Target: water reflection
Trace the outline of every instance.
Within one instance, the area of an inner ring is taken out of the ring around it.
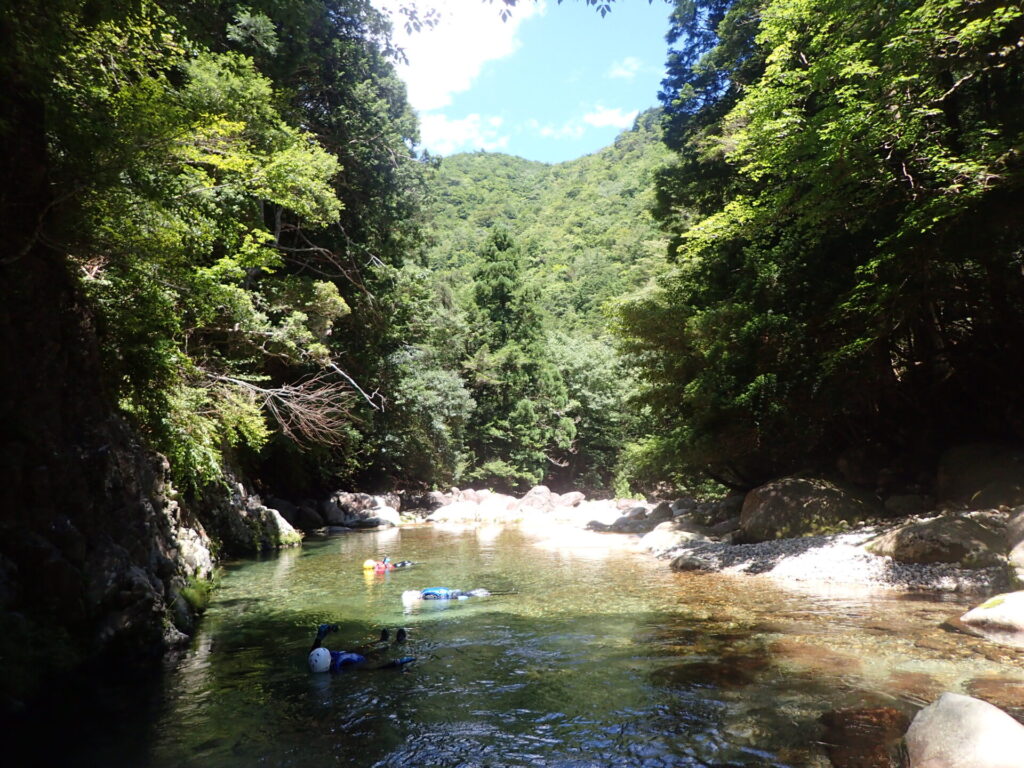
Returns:
[[[946,633],[939,625],[964,604],[863,595],[810,596],[784,592],[759,579],[670,572],[661,564],[588,536],[545,541],[512,529],[464,531],[419,527],[390,532],[349,534],[307,543],[301,554],[234,565],[227,574],[191,651],[168,675],[148,765],[529,766],[829,766],[826,735],[834,746],[843,734],[876,733],[879,744],[890,736],[891,726],[943,690],[954,690],[1021,707],[1024,672],[982,640]],[[332,649],[351,649],[377,636],[381,627],[408,626],[410,635],[404,651],[419,660],[403,670],[353,669],[338,675],[310,675],[304,660],[316,624],[326,621],[341,623],[330,641]],[[401,592],[439,585],[465,589],[483,587],[502,594],[459,602],[431,601],[405,613]],[[382,553],[419,563],[411,569],[366,575],[360,564]]]

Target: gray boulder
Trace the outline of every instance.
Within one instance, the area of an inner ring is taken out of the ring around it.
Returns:
[[[947,515],[923,520],[911,521],[884,533],[867,543],[864,548],[872,554],[891,557],[898,562],[923,564],[932,563],[954,563],[966,568],[982,568],[1004,563],[1005,541],[997,531],[977,520],[962,516]]]
[[[946,692],[915,716],[905,736],[905,743],[910,768],[1020,768],[1024,763],[1024,727],[1005,712],[982,700],[959,694]]]
[[[319,505],[319,514],[327,525],[332,526],[345,526],[353,516],[345,509],[341,508],[333,498],[321,501]]]
[[[299,530],[315,530],[324,526],[324,519],[310,503],[295,504],[289,501],[275,497],[268,497],[265,503],[269,507],[278,511],[290,525]]]
[[[624,517],[631,520],[645,520],[648,514],[646,507],[640,506],[635,506],[628,509],[625,514]]]
[[[674,516],[692,513],[697,507],[697,501],[691,497],[683,497],[672,502],[671,506]]]
[[[858,522],[876,518],[883,514],[883,509],[876,498],[859,490],[822,479],[788,477],[773,481],[751,491],[745,497],[740,515],[740,530],[743,541],[754,542],[839,532]]]
[[[691,553],[685,552],[673,558],[670,564],[671,570],[680,572],[701,571],[707,571],[714,570],[712,565]]]
[[[673,511],[670,503],[666,501],[662,501],[657,504],[650,512],[647,519],[657,524],[673,519]]]
[[[366,517],[360,514],[379,506],[380,501],[369,494],[339,491],[330,496],[329,501],[336,505],[347,517]]]

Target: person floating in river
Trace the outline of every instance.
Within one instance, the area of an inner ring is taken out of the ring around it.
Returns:
[[[477,589],[466,591],[442,587],[432,587],[421,590],[409,590],[402,593],[403,603],[407,605],[424,600],[462,600],[474,597],[485,597],[491,594],[487,589]]]
[[[397,562],[392,562],[388,556],[384,556],[382,560],[378,561],[371,559],[367,559],[363,564],[364,571],[373,571],[376,573],[384,573],[392,570],[410,567],[415,563],[405,560]]]
[[[327,672],[336,673],[348,666],[363,666],[371,656],[377,655],[388,648],[390,634],[387,628],[382,629],[379,641],[359,649],[360,652],[344,651],[332,651],[321,646],[328,634],[338,631],[339,624],[320,624],[308,656],[308,664],[311,672]],[[413,656],[403,656],[372,668],[377,669],[396,668],[401,667],[415,660]],[[406,628],[397,628],[395,645],[405,642],[407,635]]]

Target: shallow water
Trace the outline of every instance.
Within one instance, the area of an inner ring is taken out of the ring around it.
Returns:
[[[84,717],[106,717],[105,740],[85,739],[76,746],[77,764],[180,766],[829,766],[829,736],[819,718],[831,711],[865,708],[911,714],[945,689],[980,695],[1024,720],[1024,679],[1019,652],[945,630],[939,626],[978,600],[843,594],[813,597],[786,592],[759,578],[671,573],[665,563],[606,544],[616,539],[580,531],[557,543],[542,542],[516,529],[451,531],[425,527],[308,539],[302,549],[229,566],[192,647],[156,680],[138,681],[124,699],[125,686],[97,693],[97,708]],[[304,661],[316,626],[323,621],[342,624],[325,645],[349,650],[375,638],[382,627],[408,627],[408,643],[379,657],[414,654],[418,661],[401,670],[351,669],[336,675],[310,675]],[[431,586],[484,587],[501,594],[453,603],[427,603],[406,611],[400,593]],[[384,555],[419,562],[414,568],[383,575],[363,574],[361,562]]]

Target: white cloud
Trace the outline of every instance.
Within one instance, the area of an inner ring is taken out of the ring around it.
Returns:
[[[559,140],[566,139],[580,139],[590,127],[604,128],[612,127],[621,129],[630,128],[639,112],[635,110],[626,112],[620,108],[610,109],[598,104],[589,112],[580,117],[575,117],[568,120],[561,125],[542,124],[534,118],[528,122],[528,128],[543,137]]]
[[[627,57],[621,61],[613,63],[608,73],[609,77],[614,78],[633,79],[641,69],[643,65],[641,61],[635,57]]]
[[[546,13],[544,2],[519,2],[504,22],[499,13],[504,4],[486,3],[481,0],[435,0],[429,4],[440,12],[440,21],[434,28],[423,28],[418,32],[406,33],[396,10],[405,0],[374,0],[374,5],[383,10],[392,10],[395,25],[394,36],[396,44],[405,50],[408,62],[397,67],[399,74],[407,84],[409,101],[420,112],[441,109],[451,104],[453,94],[469,90],[485,63],[512,55],[519,47],[517,33],[523,21]]]
[[[595,127],[615,127],[623,129],[631,127],[639,112],[638,110],[633,110],[629,112],[625,112],[619,108],[610,109],[598,104],[593,111],[584,115],[581,119],[586,123]]]
[[[441,113],[424,113],[420,119],[421,141],[432,153],[446,155],[461,151],[470,151],[480,149],[488,151],[500,150],[507,147],[509,138],[500,134],[503,123],[502,117],[483,117],[478,114],[471,114],[461,119],[450,119]]]
[[[587,128],[577,119],[572,119],[560,126],[543,125],[534,119],[529,121],[528,127],[546,138],[561,139],[577,139],[581,137]]]

